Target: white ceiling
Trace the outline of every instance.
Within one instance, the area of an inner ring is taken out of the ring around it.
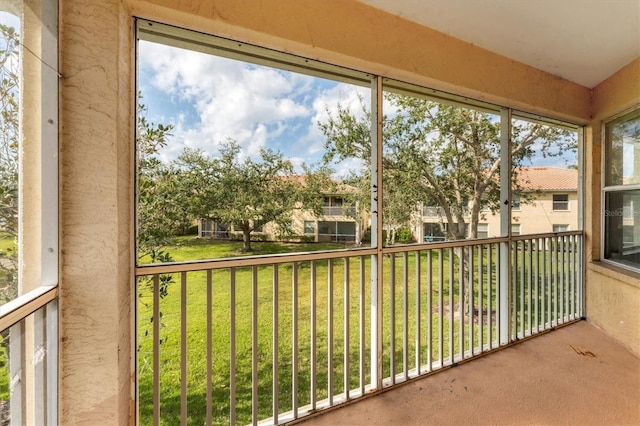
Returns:
[[[359,0],[365,3],[505,56],[590,88],[601,82],[640,55],[640,0]]]

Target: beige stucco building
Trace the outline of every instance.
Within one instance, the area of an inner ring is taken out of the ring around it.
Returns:
[[[521,192],[513,195],[511,235],[536,234],[567,231],[579,229],[579,205],[578,170],[553,167],[525,167],[518,170]],[[422,209],[422,216],[414,230],[416,237],[422,234],[425,241],[436,241],[446,239],[446,219],[439,208],[428,206]],[[493,212],[488,209],[482,209],[480,213],[478,223],[478,238],[499,237],[501,225],[499,212]],[[465,223],[471,223],[469,213],[465,218]]]
[[[59,187],[59,248],[49,249],[59,255],[58,291],[59,307],[59,424],[116,425],[134,424],[136,416],[135,385],[135,331],[136,319],[134,203],[134,134],[136,102],[135,67],[135,18],[143,18],[248,43],[459,95],[466,98],[477,99],[584,126],[584,274],[585,318],[640,357],[640,272],[602,261],[602,226],[603,122],[640,104],[640,56],[592,88],[582,86],[354,0],[299,1],[293,0],[240,1],[236,0],[59,0],[59,134]],[[549,224],[570,224],[569,219],[543,221],[545,233]],[[530,222],[523,209],[520,218],[524,232],[538,232],[523,227]],[[569,196],[569,210],[573,213],[574,193],[564,190]],[[540,205],[546,212],[551,201],[541,197]],[[27,266],[25,274],[39,267]]]

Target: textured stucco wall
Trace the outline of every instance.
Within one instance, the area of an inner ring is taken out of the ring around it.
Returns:
[[[601,243],[600,239],[602,206],[601,201],[602,158],[604,151],[602,144],[602,121],[640,104],[640,59],[639,57],[593,89],[592,119],[585,131],[586,146],[585,161],[585,192],[586,255],[587,263],[586,278],[586,315],[588,320],[631,349],[636,355],[640,356],[640,273],[635,273],[612,267],[600,262]]]
[[[60,236],[61,252],[60,293],[61,315],[60,424],[108,425],[132,423],[132,350],[134,289],[133,282],[133,122],[135,96],[133,82],[133,16],[139,16],[281,50],[406,81],[585,124],[590,118],[590,90],[540,71],[350,0],[215,0],[60,0],[60,120],[61,124],[60,147]]]
[[[128,424],[130,417],[131,352],[130,340],[131,332],[132,268],[132,163],[133,35],[129,13],[119,0],[61,0],[60,5],[60,95],[61,261],[60,286],[60,423],[80,425]]]

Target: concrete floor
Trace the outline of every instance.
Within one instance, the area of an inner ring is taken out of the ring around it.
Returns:
[[[319,415],[303,422],[303,426],[338,425],[475,425],[481,424],[502,425],[640,425],[640,360],[605,334],[585,321],[581,321],[478,359],[364,399]]]

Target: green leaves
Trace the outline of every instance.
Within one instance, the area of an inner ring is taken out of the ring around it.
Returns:
[[[20,83],[19,74],[19,35],[14,28],[0,24],[0,240],[17,240],[18,233],[19,173],[19,115],[20,111],[19,96]],[[0,251],[0,304],[12,299],[17,296],[18,281],[17,266],[18,253],[16,248],[12,247]]]
[[[475,237],[482,205],[495,213],[499,208],[500,132],[502,127],[498,116],[480,111],[408,96],[384,92],[385,108],[391,112],[383,117],[383,214],[385,226],[392,231],[408,221],[419,203],[428,206],[439,206],[442,213],[441,221],[449,224],[447,236],[451,239],[467,238],[463,223],[471,221],[470,237]],[[362,160],[364,167],[350,180],[359,182],[357,186],[362,193],[360,198],[363,202],[369,194],[371,139],[370,133],[371,115],[363,105],[363,114],[355,115],[342,106],[318,126],[326,138],[326,162],[356,158]],[[545,157],[556,157],[577,147],[574,135],[560,128],[530,122],[514,121],[511,154],[513,168],[512,183],[515,192],[521,192],[515,171],[526,161],[537,155]],[[523,196],[523,203],[530,198]]]

